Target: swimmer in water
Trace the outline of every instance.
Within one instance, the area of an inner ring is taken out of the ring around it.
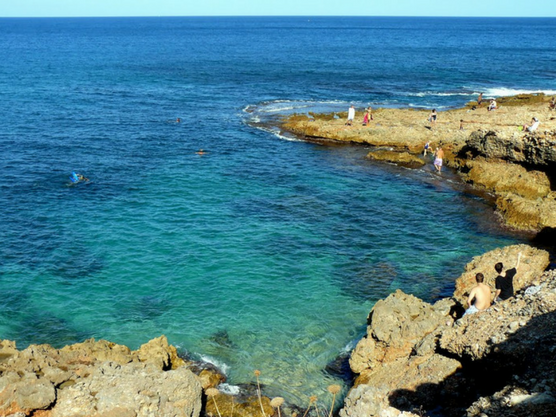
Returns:
[[[86,182],[90,180],[81,174],[78,174],[74,172],[72,172],[72,174],[70,177],[71,182],[74,183],[78,183],[82,181],[84,181]]]
[[[200,149],[200,150],[195,153],[199,155],[204,155],[206,152],[202,149]]]

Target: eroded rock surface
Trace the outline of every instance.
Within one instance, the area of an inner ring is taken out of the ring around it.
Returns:
[[[348,394],[340,414],[343,417],[362,416],[398,416],[405,412],[425,416],[432,410],[438,415],[450,416],[455,415],[501,417],[510,415],[547,417],[556,415],[556,270],[542,272],[548,264],[548,253],[525,245],[515,245],[492,251],[471,261],[459,281],[459,286],[454,297],[442,300],[432,305],[399,291],[376,304],[369,316],[367,334],[360,342],[352,354],[350,365],[358,375],[355,386]],[[494,263],[501,261],[513,268],[518,252],[524,253],[526,266],[516,277],[516,296],[496,304],[488,310],[461,318],[461,306],[470,276],[480,269],[493,267]]]
[[[96,342],[92,339],[57,350],[49,345],[32,345],[21,351],[17,350],[14,342],[0,341],[0,415],[35,415],[44,417],[127,416],[199,416],[201,411],[202,388],[200,379],[187,368],[184,361],[177,356],[176,349],[168,344],[167,339],[163,336],[147,343],[135,352],[126,347],[102,340]]]

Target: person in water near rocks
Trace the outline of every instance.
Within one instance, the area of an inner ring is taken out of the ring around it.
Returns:
[[[424,146],[424,148],[423,155],[426,156],[429,151],[432,153],[432,148],[429,141],[428,140]]]
[[[498,262],[494,267],[498,275],[495,280],[495,302],[502,301],[511,298],[514,294],[513,279],[517,273],[519,267],[522,254],[523,253],[519,252],[516,264],[514,268],[509,269],[502,273],[504,267],[502,262]]]
[[[469,307],[465,312],[463,316],[476,313],[485,310],[490,307],[491,303],[491,291],[489,287],[484,283],[484,275],[481,273],[477,273],[475,277],[477,283],[471,290],[468,297],[467,302]]]
[[[435,155],[434,164],[435,169],[439,172],[441,172],[442,166],[443,164],[444,152],[441,146],[439,146],[436,151]]]
[[[72,171],[72,175],[70,177],[71,182],[73,183],[77,183],[83,181],[87,182],[89,179],[80,174],[73,172]]]
[[[351,126],[355,117],[355,109],[353,105],[349,108],[348,112],[348,116],[345,125],[350,126]]]

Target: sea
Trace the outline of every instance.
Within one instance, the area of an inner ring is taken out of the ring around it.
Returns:
[[[284,397],[290,403],[307,404],[310,395],[324,396],[329,384],[341,384],[344,394],[351,383],[342,360],[365,333],[367,316],[376,301],[399,289],[429,302],[452,294],[454,282],[470,259],[500,246],[529,242],[527,237],[502,227],[489,197],[467,188],[449,168],[437,175],[430,165],[413,170],[367,160],[368,146],[329,146],[305,142],[280,130],[278,123],[283,116],[315,112],[342,113],[352,104],[357,108],[404,107],[444,110],[465,105],[483,91],[485,98],[527,93],[556,94],[556,18],[269,17],[134,17],[126,18],[1,18],[0,26],[0,339],[15,340],[20,349],[45,342],[57,348],[95,337],[136,348],[162,334],[187,358],[213,364],[228,376],[224,389],[234,392],[255,381],[254,370],[259,370],[264,395]],[[75,171],[90,180],[75,184],[68,177]]]

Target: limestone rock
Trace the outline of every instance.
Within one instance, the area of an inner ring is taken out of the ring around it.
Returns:
[[[398,358],[408,358],[416,344],[425,336],[435,330],[446,318],[441,309],[436,311],[433,306],[399,290],[385,299],[377,302],[369,315],[368,322],[367,336],[358,343],[350,359],[350,366],[355,373],[360,373],[367,368],[371,369],[380,364],[397,360]]]
[[[545,198],[551,192],[551,185],[547,174],[543,171],[529,170],[520,165],[496,161],[488,161],[481,158],[465,161],[465,169],[464,180],[478,187],[494,192],[499,195],[507,193],[512,193],[523,197],[527,199]]]
[[[440,337],[440,346],[447,351],[461,357],[465,356],[475,360],[483,358],[496,350],[497,354],[504,354],[507,367],[512,359],[521,363],[525,351],[533,352],[541,337],[546,338],[556,337],[556,282],[552,272],[542,274],[537,282],[542,290],[529,294],[525,291],[482,312],[467,316],[458,321],[458,325],[445,330]],[[516,332],[521,337],[515,338]]]
[[[476,284],[475,277],[476,273],[481,272],[485,278],[485,284],[491,287],[494,294],[495,288],[495,279],[497,275],[494,266],[497,262],[502,262],[505,270],[512,268],[516,265],[519,251],[522,253],[519,269],[513,281],[514,291],[518,291],[534,283],[536,278],[539,277],[549,264],[549,253],[544,250],[537,249],[528,245],[520,244],[495,249],[475,258],[465,266],[465,271],[460,277],[456,279],[454,297],[462,306],[466,305],[467,298],[470,290]]]
[[[513,136],[507,135],[501,135],[494,131],[489,131],[485,133],[481,131],[475,131],[468,138],[464,151],[470,153],[474,156],[482,156],[492,159],[504,160],[516,163],[520,163],[527,162],[528,165],[539,166],[549,166],[556,163],[556,138],[551,134],[545,134],[539,133]]]
[[[340,417],[359,417],[363,416],[374,417],[416,417],[419,415],[405,411],[401,411],[391,406],[389,402],[389,390],[383,387],[364,385],[360,385],[350,391],[349,395],[345,399],[344,407],[339,412]]]
[[[4,412],[17,410],[27,413],[37,410],[43,410],[48,408],[56,401],[56,394],[54,385],[49,381],[44,378],[38,378],[34,373],[25,373],[21,375],[12,372],[0,378],[0,416]]]
[[[496,198],[497,211],[503,216],[504,220],[508,226],[521,230],[525,230],[536,231],[550,229],[556,229],[556,192],[552,191],[544,198],[539,198],[532,200],[521,196],[511,192],[500,195]]]
[[[156,364],[158,368],[164,370],[171,369],[175,369],[185,364],[185,363],[182,359],[178,357],[176,348],[168,344],[168,340],[165,336],[161,336],[158,338],[153,339],[141,346],[137,353],[139,361],[144,362],[148,362]]]
[[[200,380],[185,366],[185,362],[178,357],[175,347],[169,345],[166,337],[162,336],[145,344],[137,351],[132,351],[127,347],[103,340],[97,341],[92,339],[57,350],[49,345],[32,345],[19,352],[15,347],[15,342],[0,341],[0,416],[22,412],[26,415],[46,416],[149,416],[153,415],[196,416],[200,415],[202,390]]]
[[[147,364],[133,363],[122,365],[111,362],[106,362],[97,367],[89,377],[59,392],[59,397],[56,405],[52,410],[52,417],[67,417],[90,416],[93,409],[98,416],[110,414],[133,415],[138,417],[158,415],[179,416],[199,416],[201,408],[201,386],[197,377],[184,367],[166,372],[160,370],[156,365],[151,363]]]
[[[426,161],[418,156],[411,154],[407,152],[403,152],[383,150],[378,150],[367,153],[367,158],[374,160],[389,162],[399,165],[414,168],[420,167],[425,165]]]

